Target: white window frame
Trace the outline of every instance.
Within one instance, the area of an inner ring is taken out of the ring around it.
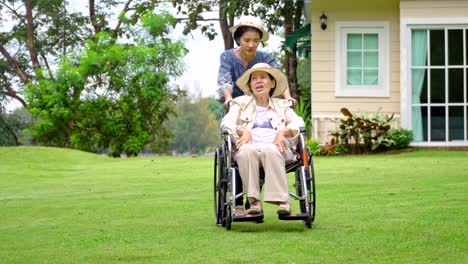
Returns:
[[[336,22],[336,49],[335,58],[336,62],[335,75],[335,96],[340,97],[390,97],[390,42],[389,33],[390,23],[385,21],[366,21],[364,22],[356,21],[354,22]],[[347,79],[347,56],[346,52],[347,46],[347,33],[361,33],[378,34],[379,51],[378,60],[378,78],[379,82],[378,85],[348,85],[346,81]]]
[[[400,76],[401,96],[400,100],[401,110],[401,122],[402,128],[412,129],[412,96],[411,85],[412,81],[411,76],[411,29],[436,29],[442,27],[450,27],[451,24],[455,27],[463,26],[468,24],[468,18],[464,17],[465,18],[404,18],[400,19],[400,66],[401,72]],[[411,146],[440,146],[444,147],[459,146],[468,146],[468,141],[426,141],[422,142],[412,142]],[[466,91],[465,86],[463,91]]]

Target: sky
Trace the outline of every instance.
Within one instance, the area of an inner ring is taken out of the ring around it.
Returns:
[[[189,95],[196,96],[200,95],[204,97],[213,96],[217,97],[216,86],[216,82],[220,61],[220,55],[224,49],[224,44],[218,23],[215,23],[216,30],[218,35],[214,40],[210,41],[197,30],[186,36],[182,35],[183,25],[178,25],[172,33],[172,37],[176,40],[183,40],[189,52],[185,57],[186,70],[184,74],[174,82],[180,86],[185,87],[188,91]],[[88,1],[76,0],[68,0],[72,9],[88,14]],[[281,43],[281,38],[277,36],[270,34],[270,38],[268,41],[268,48],[259,47],[259,49],[270,51],[280,48]],[[15,100],[6,106],[9,111],[21,106]],[[209,13],[206,17],[210,17]]]

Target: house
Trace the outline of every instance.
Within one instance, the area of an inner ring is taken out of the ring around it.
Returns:
[[[367,112],[394,113],[398,118],[397,126],[412,130],[414,138],[412,145],[419,146],[468,146],[468,0],[305,0],[305,5],[309,10],[311,26],[311,102],[314,135],[319,141],[325,142],[336,125],[333,121],[342,116],[340,109],[346,106],[352,113]]]

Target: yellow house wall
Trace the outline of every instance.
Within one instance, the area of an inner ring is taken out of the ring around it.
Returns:
[[[323,0],[313,0],[311,7],[311,23],[312,27],[311,44],[311,95],[313,124],[315,129],[315,137],[322,142],[327,138],[329,130],[333,130],[334,124],[327,118],[342,116],[339,109],[346,107],[352,112],[368,112],[393,113],[399,116],[400,108],[400,59],[399,0],[375,0],[371,1],[361,0],[337,0],[333,1]],[[335,97],[335,37],[336,33],[335,26],[336,22],[349,22],[351,21],[373,21],[388,22],[390,26],[389,40],[390,50],[390,97]],[[320,28],[320,18],[323,11],[328,18],[326,31]]]
[[[437,1],[433,0],[430,1],[426,0],[401,0],[400,5],[400,14],[401,18],[425,18],[429,17],[434,18],[443,18],[464,17],[468,17],[468,0],[441,0]]]

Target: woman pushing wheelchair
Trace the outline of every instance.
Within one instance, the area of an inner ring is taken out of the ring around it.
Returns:
[[[264,202],[278,205],[277,212],[280,215],[290,214],[291,210],[286,175],[285,164],[289,151],[289,142],[298,136],[300,127],[304,127],[304,121],[293,110],[289,101],[275,97],[284,93],[287,88],[287,77],[279,70],[265,63],[257,63],[244,73],[236,82],[237,86],[243,91],[244,95],[234,98],[231,103],[229,112],[225,115],[221,123],[221,129],[228,130],[235,145],[234,159],[237,161],[244,191],[250,203],[250,208],[246,213],[251,214],[257,214],[262,213],[262,207],[260,191],[260,168],[265,169]]]

